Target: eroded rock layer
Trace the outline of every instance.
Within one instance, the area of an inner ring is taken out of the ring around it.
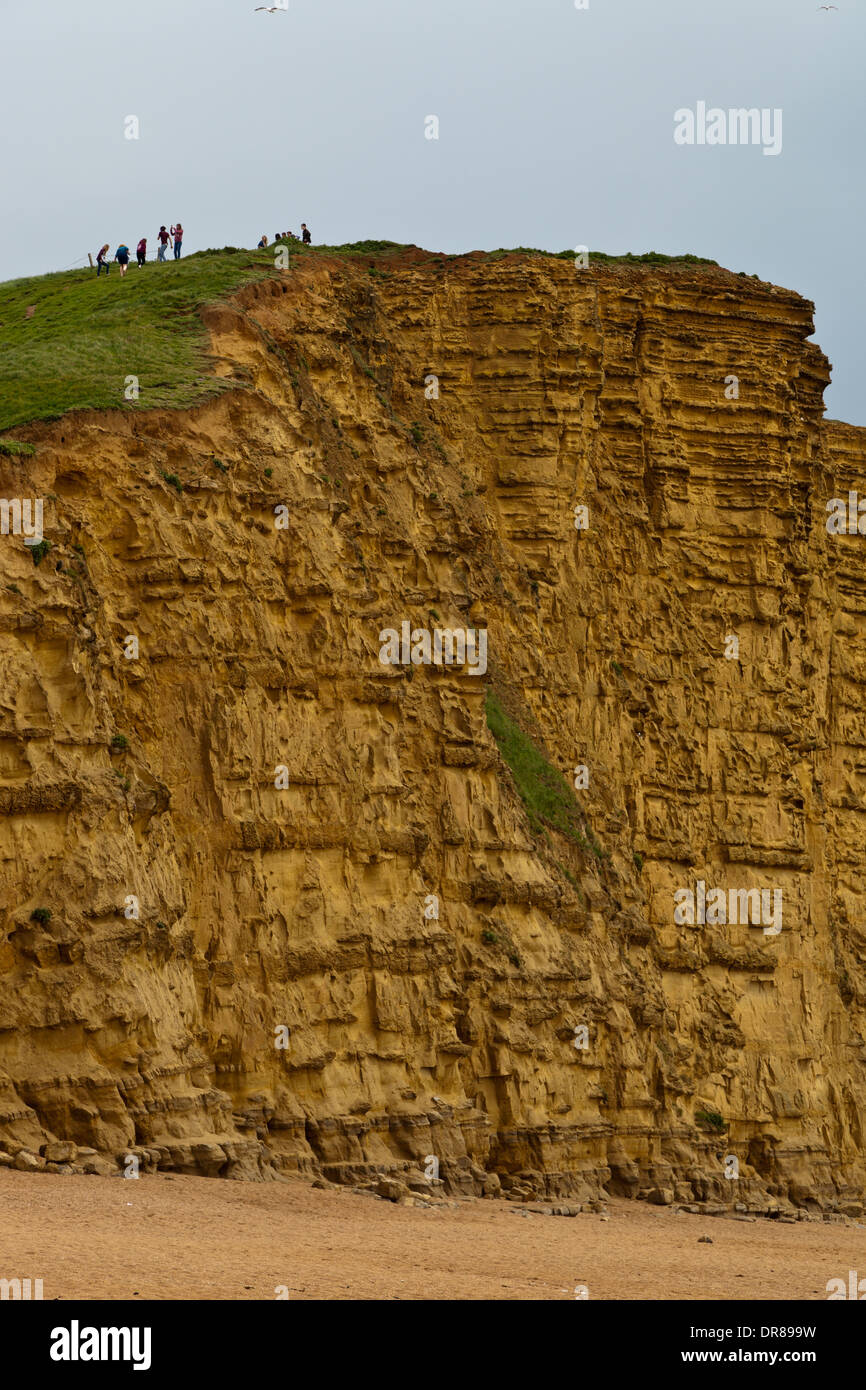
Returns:
[[[866,537],[828,534],[826,502],[865,486],[866,431],[821,420],[829,365],[810,337],[813,307],[795,294],[713,268],[586,269],[536,256],[442,262],[417,252],[370,276],[365,263],[312,258],[206,312],[217,372],[238,387],[190,413],[85,414],[17,433],[38,446],[34,459],[0,459],[3,495],[44,497],[48,552],[37,566],[20,536],[0,536],[0,1146],[21,1165],[60,1164],[83,1145],[93,1166],[137,1154],[145,1164],[240,1177],[298,1171],[356,1183],[437,1160],[452,1190],[593,1198],[603,1189],[665,1201],[809,1205],[859,1212],[864,1193],[866,942],[862,873],[866,776]],[[565,835],[529,815],[484,714],[488,691],[569,782],[584,765],[589,785],[574,792],[584,835]],[[411,629],[487,629],[489,669],[382,664],[379,633]],[[744,921],[678,922],[674,904],[699,886],[782,894],[782,931]]]

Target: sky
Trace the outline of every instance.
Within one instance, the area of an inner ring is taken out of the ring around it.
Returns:
[[[319,244],[382,238],[451,253],[516,246],[698,254],[795,290],[816,303],[816,338],[835,367],[825,398],[828,415],[866,426],[866,275],[863,263],[866,0],[839,0],[838,10],[820,11],[817,0],[585,0],[473,0],[290,0],[278,14],[256,13],[254,0],[148,0],[141,4],[90,0],[0,0],[4,69],[0,93],[0,146],[5,215],[0,222],[0,280],[85,264],[87,252],[148,236],[151,256],[160,222],[183,221],[185,252],[226,245],[247,246],[306,221]],[[705,108],[781,111],[781,151],[766,155],[762,144],[677,143],[675,112]]]

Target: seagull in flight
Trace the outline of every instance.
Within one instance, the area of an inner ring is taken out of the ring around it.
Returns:
[[[827,10],[825,11],[834,10],[838,10],[838,7],[834,5],[821,5],[817,8],[820,10]]]
[[[263,11],[270,13],[275,13],[285,9],[285,7],[277,5],[270,6],[256,6],[254,12]]]

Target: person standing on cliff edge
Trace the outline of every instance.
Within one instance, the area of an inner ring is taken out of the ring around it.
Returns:
[[[183,229],[181,223],[179,222],[171,227],[171,234],[174,239],[174,259],[179,259],[181,255],[182,242],[183,238]]]
[[[311,244],[311,234],[305,223],[301,223],[302,233],[302,237],[303,243],[308,245]]]

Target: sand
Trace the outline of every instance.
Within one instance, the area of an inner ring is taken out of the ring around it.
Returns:
[[[255,1184],[162,1174],[135,1179],[17,1173],[0,1169],[0,1278],[43,1278],[45,1299],[237,1300],[274,1298],[282,1285],[291,1300],[395,1299],[400,1300],[574,1300],[577,1284],[587,1285],[589,1299],[827,1300],[826,1281],[866,1267],[865,1227],[849,1224],[751,1222],[691,1215],[622,1200],[610,1200],[607,1219],[585,1212],[573,1218],[522,1214],[513,1203],[480,1199],[442,1208],[403,1206],[348,1190],[314,1189],[304,1180]]]

